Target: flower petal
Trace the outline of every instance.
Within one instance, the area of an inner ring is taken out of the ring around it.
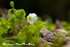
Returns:
[[[38,16],[34,13],[30,13],[29,15],[33,17],[34,16]]]
[[[27,21],[31,24],[33,24],[35,22],[33,21]]]
[[[37,17],[33,17],[32,20],[36,21],[37,19]]]

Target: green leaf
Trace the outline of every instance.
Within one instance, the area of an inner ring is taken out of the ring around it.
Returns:
[[[15,24],[16,20],[15,16],[11,16],[8,20],[9,23],[11,24]]]
[[[10,4],[11,7],[14,8],[14,1],[11,1]]]
[[[9,9],[8,12],[9,15],[12,11],[12,9]]]
[[[23,33],[19,32],[15,37],[18,41],[20,43],[25,43],[27,38],[26,34],[24,33],[26,32],[21,32]]]
[[[15,11],[15,15],[19,18],[23,19],[26,15],[26,11],[25,13],[24,9],[20,9]]]
[[[8,14],[10,14],[16,11],[16,9],[9,9],[8,12]]]
[[[0,38],[2,34],[8,30],[4,28],[5,27],[0,26]]]
[[[1,16],[0,18],[0,25],[5,24],[5,22],[3,18]]]
[[[36,33],[37,35],[38,31],[38,30],[35,25],[31,24],[30,26],[29,24],[28,31],[31,32],[32,34]]]

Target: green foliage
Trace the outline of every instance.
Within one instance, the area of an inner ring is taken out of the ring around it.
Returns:
[[[11,24],[15,24],[16,20],[15,16],[13,14],[8,20],[9,23]]]
[[[53,45],[50,47],[62,47],[64,40],[65,39],[61,37],[61,33],[57,33],[54,37],[52,43],[53,41]]]
[[[9,42],[11,44],[17,43],[21,44],[24,43],[28,44],[29,43],[35,44],[35,46],[41,45],[40,44],[39,36],[40,34],[40,30],[41,28],[45,28],[45,25],[43,21],[38,17],[38,21],[37,21],[33,24],[29,24],[25,18],[26,14],[27,13],[23,10],[25,9],[20,9],[16,10],[14,7],[14,2],[12,1],[11,0],[10,5],[12,8],[8,10],[8,14],[6,18],[7,18],[7,20],[2,18],[1,16],[0,19],[0,37],[1,39],[2,37],[2,41],[0,38],[1,41],[0,40],[1,46],[0,47],[2,47],[3,44],[3,47],[7,47]],[[16,46],[11,45],[13,46],[9,46],[12,47],[23,47],[23,46],[19,45],[21,46],[14,45]],[[24,47],[27,47],[25,45]],[[46,45],[45,44],[45,46],[46,46]],[[31,46],[30,45],[30,47],[31,47]]]
[[[14,7],[14,2],[12,1],[11,0],[10,5],[13,9]]]
[[[8,14],[11,14],[15,12],[17,10],[15,9],[9,9],[8,12]]]
[[[0,26],[0,38],[2,35],[3,34],[8,30],[4,28],[5,27]]]
[[[34,34],[38,33],[38,31],[35,25],[32,24],[28,26],[28,32],[32,32],[30,33]]]
[[[4,19],[0,17],[0,25],[5,24],[5,20]]]
[[[28,44],[29,43],[35,44],[35,46],[28,46],[31,47],[40,47],[41,43],[39,42],[41,42],[39,36],[40,38],[40,34],[41,32],[39,31],[43,28],[46,28],[51,31],[53,30],[55,26],[54,27],[54,23],[52,23],[52,21],[50,17],[48,17],[45,21],[41,21],[43,20],[39,17],[36,18],[38,18],[37,21],[34,22],[34,24],[29,24],[26,19],[25,17],[26,15],[26,11],[25,13],[24,9],[20,9],[16,10],[14,7],[14,2],[12,1],[11,0],[10,5],[12,8],[8,10],[8,12],[7,19],[9,20],[4,19],[1,17],[0,18],[0,41],[1,39],[0,43],[0,47],[8,47],[8,45],[6,44],[11,43],[9,44],[16,43],[20,43],[18,44],[24,43]],[[65,38],[63,38],[59,40],[58,40],[60,36],[61,38],[61,33],[59,33],[55,35],[52,41],[54,45],[51,45],[51,47],[61,47],[63,45],[64,39]],[[70,35],[70,30],[67,30],[67,28],[70,29],[68,25],[70,25],[70,24],[65,21],[61,21],[61,23],[65,30],[69,32],[68,33],[67,35]],[[13,46],[9,46],[12,47],[25,47],[27,46],[21,45],[17,46],[17,45]],[[43,45],[43,47],[47,47],[48,44],[44,43],[42,43]],[[9,14],[9,18],[8,16]]]
[[[18,9],[20,10],[16,10],[15,13],[16,16],[21,19],[25,18],[26,14],[24,10],[25,9]]]

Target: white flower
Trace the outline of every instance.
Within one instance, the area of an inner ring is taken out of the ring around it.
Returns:
[[[33,22],[37,20],[37,16],[36,18],[37,15],[34,13],[30,13],[27,17],[27,21],[31,24],[35,23]]]

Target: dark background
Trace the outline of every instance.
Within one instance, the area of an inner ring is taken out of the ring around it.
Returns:
[[[44,19],[46,19],[47,16],[50,16],[53,20],[57,19],[62,20],[70,21],[70,0],[14,0],[15,4],[15,8],[18,9],[25,9],[25,10],[28,16],[29,13],[38,13],[36,14]],[[11,8],[9,4],[11,3],[8,3],[12,0],[0,0],[0,8],[5,8],[10,9]]]

